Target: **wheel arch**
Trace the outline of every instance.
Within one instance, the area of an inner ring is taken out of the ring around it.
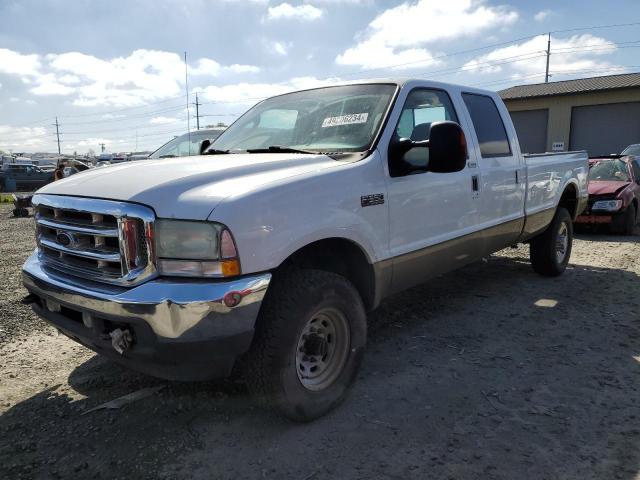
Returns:
[[[368,312],[375,308],[379,302],[379,295],[378,291],[380,287],[379,274],[376,265],[372,262],[365,249],[353,240],[342,237],[330,237],[311,242],[299,248],[288,256],[273,272],[275,281],[290,268],[309,268],[332,272],[343,276],[351,282],[359,293]]]
[[[558,204],[558,208],[562,207],[567,209],[573,221],[574,221],[580,212],[578,212],[579,198],[578,194],[579,190],[577,185],[571,181],[566,184],[564,188]]]

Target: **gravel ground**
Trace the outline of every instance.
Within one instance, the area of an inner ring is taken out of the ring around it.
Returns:
[[[360,377],[347,401],[333,413],[308,425],[294,424],[259,409],[240,384],[166,382],[130,372],[95,355],[47,327],[19,302],[24,293],[19,282],[19,267],[33,247],[32,219],[9,219],[9,207],[0,206],[0,276],[3,280],[0,304],[0,478],[135,478],[368,479],[372,478],[583,479],[640,479],[640,238],[583,233],[575,243],[571,264],[564,276],[553,280],[539,277],[529,268],[527,247],[511,249],[390,299],[372,317],[368,350]],[[151,385],[165,387],[158,393],[116,410],[101,410],[82,415],[88,408]]]

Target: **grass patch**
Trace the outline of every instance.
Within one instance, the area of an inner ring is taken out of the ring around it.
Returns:
[[[11,194],[0,194],[0,204],[9,203],[13,203],[13,198]]]

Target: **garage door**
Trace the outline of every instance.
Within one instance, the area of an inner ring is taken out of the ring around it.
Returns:
[[[547,135],[548,109],[539,109],[541,110],[518,111],[510,112],[518,137],[522,153],[540,153],[546,151]]]
[[[613,153],[619,153],[630,144],[640,142],[640,102],[630,102],[626,103],[573,107],[572,111],[570,145],[571,150],[587,150],[590,156],[603,155]]]

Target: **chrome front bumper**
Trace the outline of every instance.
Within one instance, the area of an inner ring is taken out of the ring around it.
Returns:
[[[158,351],[169,346],[180,345],[181,352],[190,345],[213,351],[208,352],[215,358],[225,351],[225,361],[233,362],[235,358],[249,347],[258,313],[272,275],[267,273],[223,281],[211,281],[158,278],[129,289],[75,278],[47,268],[39,261],[38,254],[34,252],[23,265],[23,284],[36,299],[33,308],[38,314],[71,337],[95,350],[113,357],[117,360],[135,359],[137,352],[144,356],[143,363],[168,363],[175,367],[182,362],[175,350],[164,351],[162,358],[158,359]],[[113,355],[104,340],[105,330],[114,326],[129,326],[138,333],[138,345],[134,345],[130,353]],[[183,375],[165,375],[155,369],[131,367],[169,378],[176,378]],[[240,339],[244,339],[233,348],[224,345],[225,339]],[[200,363],[207,364],[206,351]],[[195,376],[205,378],[211,375]]]

